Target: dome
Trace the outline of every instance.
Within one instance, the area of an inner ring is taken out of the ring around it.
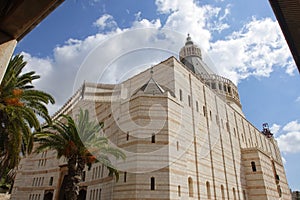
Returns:
[[[202,58],[201,50],[196,44],[195,46],[189,34],[188,35],[186,39],[186,42],[184,47],[182,47],[179,54],[180,60],[181,61],[187,57],[191,56],[195,56],[200,58],[201,60]]]

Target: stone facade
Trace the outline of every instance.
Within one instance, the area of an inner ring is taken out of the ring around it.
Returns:
[[[118,182],[108,176],[108,170],[99,163],[94,164],[91,170],[85,170],[85,178],[81,185],[81,199],[94,200],[102,199],[127,200],[223,199],[244,200],[248,199],[259,200],[283,199],[290,200],[291,196],[278,146],[274,138],[266,135],[252,125],[243,115],[237,93],[236,86],[231,90],[227,90],[226,95],[220,95],[218,88],[214,89],[211,82],[207,83],[203,76],[195,73],[174,57],[170,57],[166,60],[143,72],[117,85],[85,83],[53,118],[62,113],[76,114],[79,108],[87,108],[94,119],[104,122],[103,134],[109,138],[113,145],[122,149],[127,156],[126,161],[113,161],[120,171],[120,178]],[[27,199],[31,200],[42,199],[63,199],[60,190],[64,177],[67,172],[64,159],[57,160],[54,152],[46,152],[38,155],[31,155],[21,161],[13,190],[12,199]]]

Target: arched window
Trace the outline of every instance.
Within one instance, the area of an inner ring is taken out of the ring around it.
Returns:
[[[95,199],[99,199],[98,193],[98,189],[96,189],[95,195]]]
[[[234,186],[232,189],[234,200],[236,200],[236,194]]]
[[[155,178],[153,177],[151,177],[151,190],[155,190]]]
[[[191,177],[189,177],[188,180],[189,196],[189,197],[193,197],[193,181]]]
[[[221,190],[222,200],[225,200],[225,196],[224,187],[225,186],[221,185]]]
[[[254,161],[251,162],[252,171],[254,172],[258,171],[256,169],[256,165]]]
[[[210,188],[210,184],[207,180],[206,184],[207,196],[208,199],[211,199],[211,192]]]

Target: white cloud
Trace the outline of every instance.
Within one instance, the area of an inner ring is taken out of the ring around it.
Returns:
[[[177,56],[180,48],[184,45],[186,34],[190,33],[194,42],[200,46],[203,50],[208,52],[222,75],[232,79],[236,83],[241,79],[251,76],[268,76],[273,70],[274,65],[285,66],[287,73],[292,74],[295,68],[292,62],[287,62],[291,58],[287,47],[276,22],[268,18],[260,20],[253,19],[240,30],[230,34],[227,38],[211,43],[211,31],[222,31],[229,26],[223,22],[230,14],[230,5],[223,9],[206,5],[202,6],[198,5],[192,0],[183,1],[175,0],[156,0],[157,11],[168,15],[164,25],[159,18],[150,20],[141,17],[141,12],[136,13],[136,19],[129,28],[120,29],[112,16],[108,14],[104,14],[93,24],[99,28],[99,33],[87,37],[81,40],[71,38],[62,45],[55,48],[53,52],[53,59],[33,57],[26,53],[24,54],[30,66],[44,77],[38,83],[39,87],[53,94],[57,101],[58,105],[62,105],[71,94],[85,81],[104,81],[115,82],[121,79],[119,76],[130,71],[139,71],[133,69],[139,66],[149,66],[166,58],[171,55]],[[85,62],[87,69],[81,65],[88,55],[90,60]],[[101,73],[105,73],[107,77],[103,78]],[[110,71],[105,70],[110,65]],[[123,68],[117,69],[120,65]],[[42,71],[40,65],[44,67]],[[97,52],[97,54],[90,53]]]
[[[278,144],[281,151],[287,153],[299,153],[300,151],[300,132],[298,131],[296,132],[289,132],[285,134],[281,135],[277,138]]]
[[[279,147],[282,152],[287,153],[299,153],[300,151],[300,125],[297,120],[287,123],[285,126],[283,126],[282,130],[281,130],[277,132],[281,134],[275,139],[279,142],[278,143]],[[274,128],[280,130],[279,125],[275,125]]]
[[[270,128],[271,134],[272,132],[275,136],[277,134],[281,127],[281,126],[277,124],[273,124]]]
[[[217,63],[222,65],[220,72],[223,75],[238,83],[239,80],[252,76],[269,77],[275,66],[279,66],[286,68],[286,72],[292,75],[296,68],[292,61],[292,59],[287,45],[283,37],[277,22],[269,18],[262,19],[260,20],[253,18],[249,23],[245,24],[241,30],[234,32],[225,39],[217,41],[211,44],[211,48],[209,52],[213,60]]]
[[[113,30],[117,28],[117,24],[113,17],[114,16],[112,16],[108,14],[105,14],[103,15],[94,22],[94,25],[100,29],[101,30],[110,29],[108,30]]]
[[[296,100],[294,101],[299,102],[300,102],[300,95],[299,98],[298,96]]]
[[[292,121],[287,124],[283,127],[283,131],[292,132],[296,131],[300,132],[300,122],[299,124],[297,120],[293,121]]]

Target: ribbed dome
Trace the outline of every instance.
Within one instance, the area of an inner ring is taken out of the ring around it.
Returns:
[[[201,60],[202,58],[201,50],[196,44],[195,46],[189,34],[188,35],[188,36],[186,40],[185,46],[181,48],[179,55],[180,57],[180,61],[183,61],[183,59],[189,56],[195,56],[200,58]]]

